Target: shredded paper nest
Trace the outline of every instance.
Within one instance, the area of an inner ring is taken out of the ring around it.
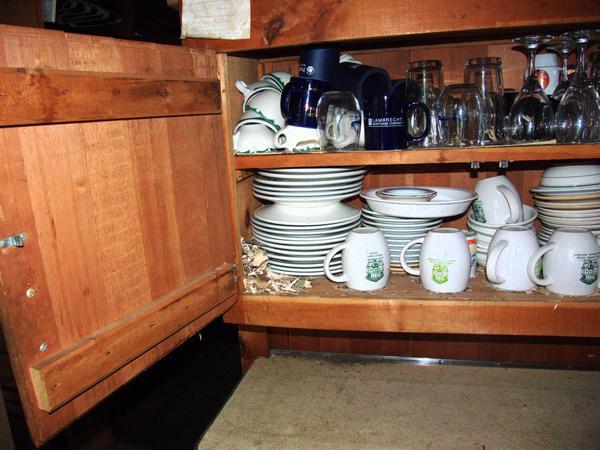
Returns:
[[[298,294],[311,287],[311,282],[307,278],[286,275],[277,273],[267,266],[268,256],[265,250],[255,243],[246,241],[243,238],[241,242],[243,256],[244,276],[244,285],[246,293],[257,294],[265,293],[274,294]]]

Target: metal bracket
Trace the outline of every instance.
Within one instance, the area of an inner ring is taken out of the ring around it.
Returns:
[[[0,249],[4,248],[13,247],[20,247],[18,248],[24,247],[27,234],[23,232],[17,234],[0,239]]]

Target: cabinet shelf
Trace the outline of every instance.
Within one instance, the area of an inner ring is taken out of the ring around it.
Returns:
[[[259,295],[244,294],[241,302],[225,315],[226,321],[239,324],[248,324],[258,326],[316,329],[385,332],[550,336],[587,337],[600,337],[600,294],[587,297],[564,297],[542,290],[524,293],[498,291],[485,281],[485,276],[481,271],[477,278],[472,280],[467,291],[455,294],[435,294],[423,289],[415,278],[402,274],[391,274],[387,288],[376,292],[362,293],[337,286],[322,277],[313,279],[313,287],[304,294],[293,296]]]
[[[275,153],[252,155],[236,155],[235,160],[235,169],[244,169],[328,166],[373,165],[406,165],[448,163],[493,162],[504,160],[517,161],[540,161],[600,158],[600,144],[581,144],[575,145],[537,144],[535,145],[509,145],[462,148],[442,148],[381,151],[364,151],[293,153]]]

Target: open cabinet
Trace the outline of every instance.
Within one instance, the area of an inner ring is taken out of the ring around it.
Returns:
[[[446,82],[460,80],[465,57],[486,54],[503,57],[507,86],[519,88],[525,57],[512,49],[507,37],[528,31],[572,29],[600,24],[600,5],[595,1],[550,2],[542,5],[514,1],[481,3],[471,0],[445,2],[443,12],[436,1],[275,2],[256,0],[252,2],[252,39],[239,41],[186,40],[186,47],[172,47],[14,27],[0,27],[0,238],[16,237],[0,250],[0,312],[13,370],[34,442],[41,444],[217,316],[239,325],[246,361],[282,343],[280,329],[305,330],[297,335],[309,349],[327,350],[311,332],[442,333],[477,335],[600,337],[600,295],[582,299],[566,299],[544,294],[501,294],[488,287],[481,275],[466,293],[441,298],[419,288],[404,275],[394,275],[389,289],[365,296],[338,290],[323,279],[315,280],[315,288],[300,296],[241,295],[239,236],[249,237],[249,215],[260,203],[250,195],[253,171],[258,168],[365,165],[370,168],[364,187],[397,184],[428,184],[472,187],[476,180],[467,170],[472,161],[483,163],[479,178],[496,171],[498,161],[510,161],[508,175],[517,184],[526,203],[532,204],[527,189],[536,184],[544,167],[554,161],[600,158],[600,145],[503,147],[342,153],[288,154],[233,157],[230,133],[241,112],[241,97],[233,86],[236,79],[252,80],[271,70],[294,70],[300,47],[309,43],[336,42],[364,62],[386,67],[394,77],[401,77],[410,59],[437,58],[444,60]],[[375,337],[379,352],[392,352],[381,335]],[[449,224],[464,226],[463,218]],[[294,333],[286,334],[289,348]],[[373,352],[368,345],[359,351]]]

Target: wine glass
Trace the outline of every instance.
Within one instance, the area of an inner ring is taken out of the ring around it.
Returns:
[[[547,45],[547,49],[558,53],[561,61],[561,78],[559,83],[554,92],[552,93],[551,98],[558,103],[562,98],[568,87],[570,82],[568,78],[568,56],[576,47],[575,41],[570,36],[561,35],[551,42],[551,45]]]
[[[592,37],[600,32],[599,30],[580,30],[573,32],[563,34],[575,40],[577,47],[577,68],[572,80],[562,98],[556,112],[556,137],[558,143],[575,143],[596,142],[600,141],[600,98],[586,72],[585,63],[585,48]]]
[[[535,74],[535,59],[536,51],[545,43],[554,37],[550,35],[531,35],[513,39],[513,42],[521,44],[528,50],[528,76],[523,87],[512,105],[509,116],[509,125],[508,129],[510,140],[516,142],[522,142],[552,139],[554,132],[554,112],[549,99],[544,92]]]
[[[588,60],[589,77],[598,93],[600,94],[600,51],[595,51],[589,55]]]

